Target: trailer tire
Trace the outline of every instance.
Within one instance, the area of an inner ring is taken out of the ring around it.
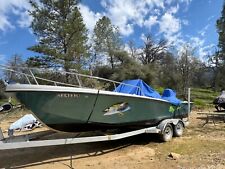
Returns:
[[[173,128],[171,124],[166,124],[166,125],[163,130],[161,134],[161,139],[163,142],[167,142],[171,140],[173,136]]]
[[[184,129],[184,125],[180,120],[174,127],[174,131],[173,135],[176,137],[181,137],[183,134]]]

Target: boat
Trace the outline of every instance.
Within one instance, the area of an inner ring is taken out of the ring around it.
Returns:
[[[115,129],[122,128],[141,128],[158,125],[163,120],[173,118],[183,119],[188,117],[190,104],[186,101],[181,101],[176,98],[176,93],[170,89],[165,90],[162,96],[140,79],[130,80],[126,80],[122,82],[118,82],[97,77],[74,73],[76,77],[81,76],[87,78],[93,78],[99,80],[103,80],[113,84],[116,88],[112,91],[109,91],[98,89],[82,87],[79,82],[79,86],[71,86],[67,84],[41,78],[36,76],[35,77],[31,70],[31,75],[29,75],[22,73],[28,80],[29,84],[21,84],[17,83],[13,84],[8,84],[5,91],[11,96],[15,97],[28,109],[29,109],[38,120],[51,129],[62,132],[73,132],[99,130]],[[37,80],[46,80],[47,82],[51,82],[55,85],[40,85]],[[37,84],[31,84],[30,78],[33,78],[33,81]]]
[[[217,111],[221,111],[223,107],[224,110],[225,108],[225,91],[222,91],[220,95],[214,99],[213,104],[214,104]]]

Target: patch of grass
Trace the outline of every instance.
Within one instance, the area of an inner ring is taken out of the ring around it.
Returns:
[[[206,89],[196,88],[192,88],[191,91],[191,98],[194,103],[195,108],[200,109],[204,109],[212,107],[214,107],[212,103],[215,98],[221,93],[217,92],[212,91],[214,90]]]
[[[208,93],[213,93],[211,94],[215,93],[213,90],[200,88],[192,88],[192,91],[199,92],[203,93],[201,92]]]
[[[193,100],[195,105],[202,106],[204,106],[205,102],[203,100],[199,99],[195,99]]]
[[[196,88],[191,88],[191,101],[194,102],[194,109],[209,109],[214,107],[213,103],[212,103],[215,98],[220,94],[220,92],[216,92],[210,89]],[[160,87],[155,87],[155,90],[161,94],[161,96],[164,90],[164,88]],[[179,93],[177,93],[177,97],[180,98],[179,95]]]
[[[3,99],[1,100],[0,101],[0,105],[4,104],[5,103],[9,101],[7,99]]]
[[[11,98],[11,103],[12,105],[16,105],[19,104],[19,101],[14,98]],[[0,99],[0,105],[1,105],[8,102],[10,100],[6,99],[2,99],[1,101]]]

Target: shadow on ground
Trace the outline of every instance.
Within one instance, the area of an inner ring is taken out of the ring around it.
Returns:
[[[135,136],[128,138],[120,140],[115,141],[111,141],[92,143],[87,143],[71,145],[53,146],[47,147],[31,148],[12,150],[8,150],[0,151],[0,168],[21,168],[28,167],[37,166],[49,163],[59,162],[89,157],[93,156],[97,156],[112,152],[117,150],[122,149],[131,145],[145,145],[151,143],[158,143],[160,140],[157,134],[143,134],[141,135]]]

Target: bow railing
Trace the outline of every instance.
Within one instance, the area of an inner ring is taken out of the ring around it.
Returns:
[[[133,85],[104,78],[83,74],[78,73],[74,72],[70,72],[58,70],[48,69],[39,68],[21,67],[11,67],[4,65],[0,65],[0,69],[6,72],[10,72],[11,74],[13,73],[24,77],[27,83],[27,84],[34,85],[39,85],[41,84],[40,81],[49,83],[48,84],[48,85],[61,86],[75,87],[82,88],[91,88],[89,87],[88,87],[84,84],[82,84],[81,78],[93,79],[98,81],[102,81],[113,85],[115,93],[116,91],[117,93],[116,87],[121,84],[132,87],[140,89],[141,95],[145,95],[144,94],[140,87],[138,86]],[[47,72],[54,73],[66,76],[75,76],[75,77],[77,84],[73,84],[68,82],[62,82],[45,78],[41,77],[40,76],[40,75],[44,73],[45,72],[46,73]],[[35,75],[35,72],[38,72],[39,76],[38,75]],[[26,70],[26,74],[25,72]]]

